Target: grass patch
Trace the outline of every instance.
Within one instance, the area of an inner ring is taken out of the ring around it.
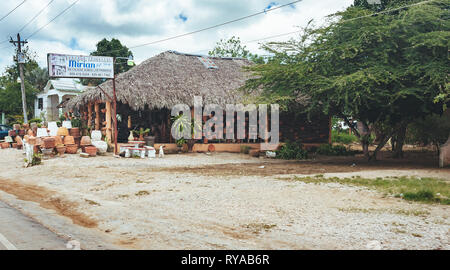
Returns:
[[[430,213],[428,211],[414,210],[391,209],[377,209],[371,208],[367,209],[363,208],[338,208],[338,210],[342,212],[353,213],[358,213],[371,214],[369,213],[377,214],[381,214],[386,213],[399,215],[412,216],[422,216],[420,217],[428,216]]]
[[[303,178],[299,177],[295,177],[294,180],[309,183],[313,183],[317,184],[322,183],[338,183],[344,185],[361,186],[376,190],[385,194],[391,195],[395,197],[404,199],[404,200],[428,203],[437,203],[445,205],[450,205],[450,183],[439,179],[431,178],[401,177],[395,177],[371,179],[367,179],[359,177],[345,178],[329,178],[319,177],[307,177]]]

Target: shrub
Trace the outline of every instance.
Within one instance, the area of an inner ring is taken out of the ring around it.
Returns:
[[[282,146],[276,153],[277,153],[277,157],[278,159],[291,160],[300,160],[307,159],[308,157],[308,153],[304,148],[302,143],[300,142],[288,142]]]
[[[38,118],[34,118],[30,120],[29,121],[30,125],[31,123],[35,123],[39,124],[42,123],[42,119]]]
[[[346,133],[344,133],[337,131],[332,131],[332,142],[335,143],[350,144],[354,142],[358,141],[358,139],[355,135]]]
[[[328,144],[323,144],[317,149],[316,153],[320,155],[333,156],[346,156],[355,155],[356,152],[354,151],[349,151],[345,146],[339,145],[335,145],[335,146]]]
[[[240,153],[245,154],[249,154],[249,153],[251,149],[251,147],[247,146],[241,146],[240,149]]]

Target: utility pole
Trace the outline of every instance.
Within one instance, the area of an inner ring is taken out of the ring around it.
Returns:
[[[25,41],[22,41],[19,32],[17,35],[17,39],[18,40],[14,41],[11,36],[10,44],[11,43],[15,46],[17,46],[17,52],[16,59],[18,63],[20,75],[21,83],[22,102],[24,118],[24,123],[28,123],[27,112],[26,98],[25,89],[25,83],[24,78],[23,65],[25,62],[25,58],[23,53],[22,52],[22,45],[23,45],[29,42]]]

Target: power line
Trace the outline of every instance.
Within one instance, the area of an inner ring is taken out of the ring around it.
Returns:
[[[18,5],[14,8],[1,18],[0,17],[0,21],[1,21],[7,17],[13,12],[27,1],[28,0],[25,0],[23,1]]]
[[[39,32],[44,28],[54,21],[55,20],[60,16],[63,14],[72,7],[78,2],[80,1],[78,0],[77,0],[74,2],[68,7],[61,12],[46,24],[45,25],[41,27],[26,38],[27,39],[31,38],[33,36]]]
[[[291,6],[299,2],[301,2],[304,0],[298,0],[285,4],[266,10],[249,15],[229,21],[208,27],[194,31],[167,38],[146,43],[130,47],[128,48],[131,49],[137,48],[141,47],[155,44],[183,37],[201,32],[209,30],[240,21],[263,14],[265,14],[272,11],[280,9],[287,6]],[[120,50],[114,50],[112,51],[106,52],[104,53],[109,53],[114,52]]]
[[[43,8],[29,21],[18,31],[20,33],[21,32],[33,21],[46,9],[51,5],[49,4],[53,4],[51,3],[55,1],[53,0],[52,0]]]

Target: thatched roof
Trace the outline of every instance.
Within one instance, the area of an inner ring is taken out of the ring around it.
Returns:
[[[244,66],[252,65],[249,60],[237,58],[219,58],[179,53],[174,51],[167,51],[147,60],[128,71],[117,75],[116,82],[117,101],[127,104],[134,110],[142,109],[147,105],[151,109],[170,108],[177,104],[185,104],[193,106],[194,96],[202,96],[204,104],[216,104],[223,105],[241,103],[242,95],[238,90],[250,75],[243,70]],[[70,101],[67,106],[71,108],[79,107],[91,101],[98,100],[104,101],[108,99],[98,87],[82,94]],[[99,85],[112,98],[112,80]],[[217,68],[208,68],[208,64],[201,63],[202,58],[211,60]]]

